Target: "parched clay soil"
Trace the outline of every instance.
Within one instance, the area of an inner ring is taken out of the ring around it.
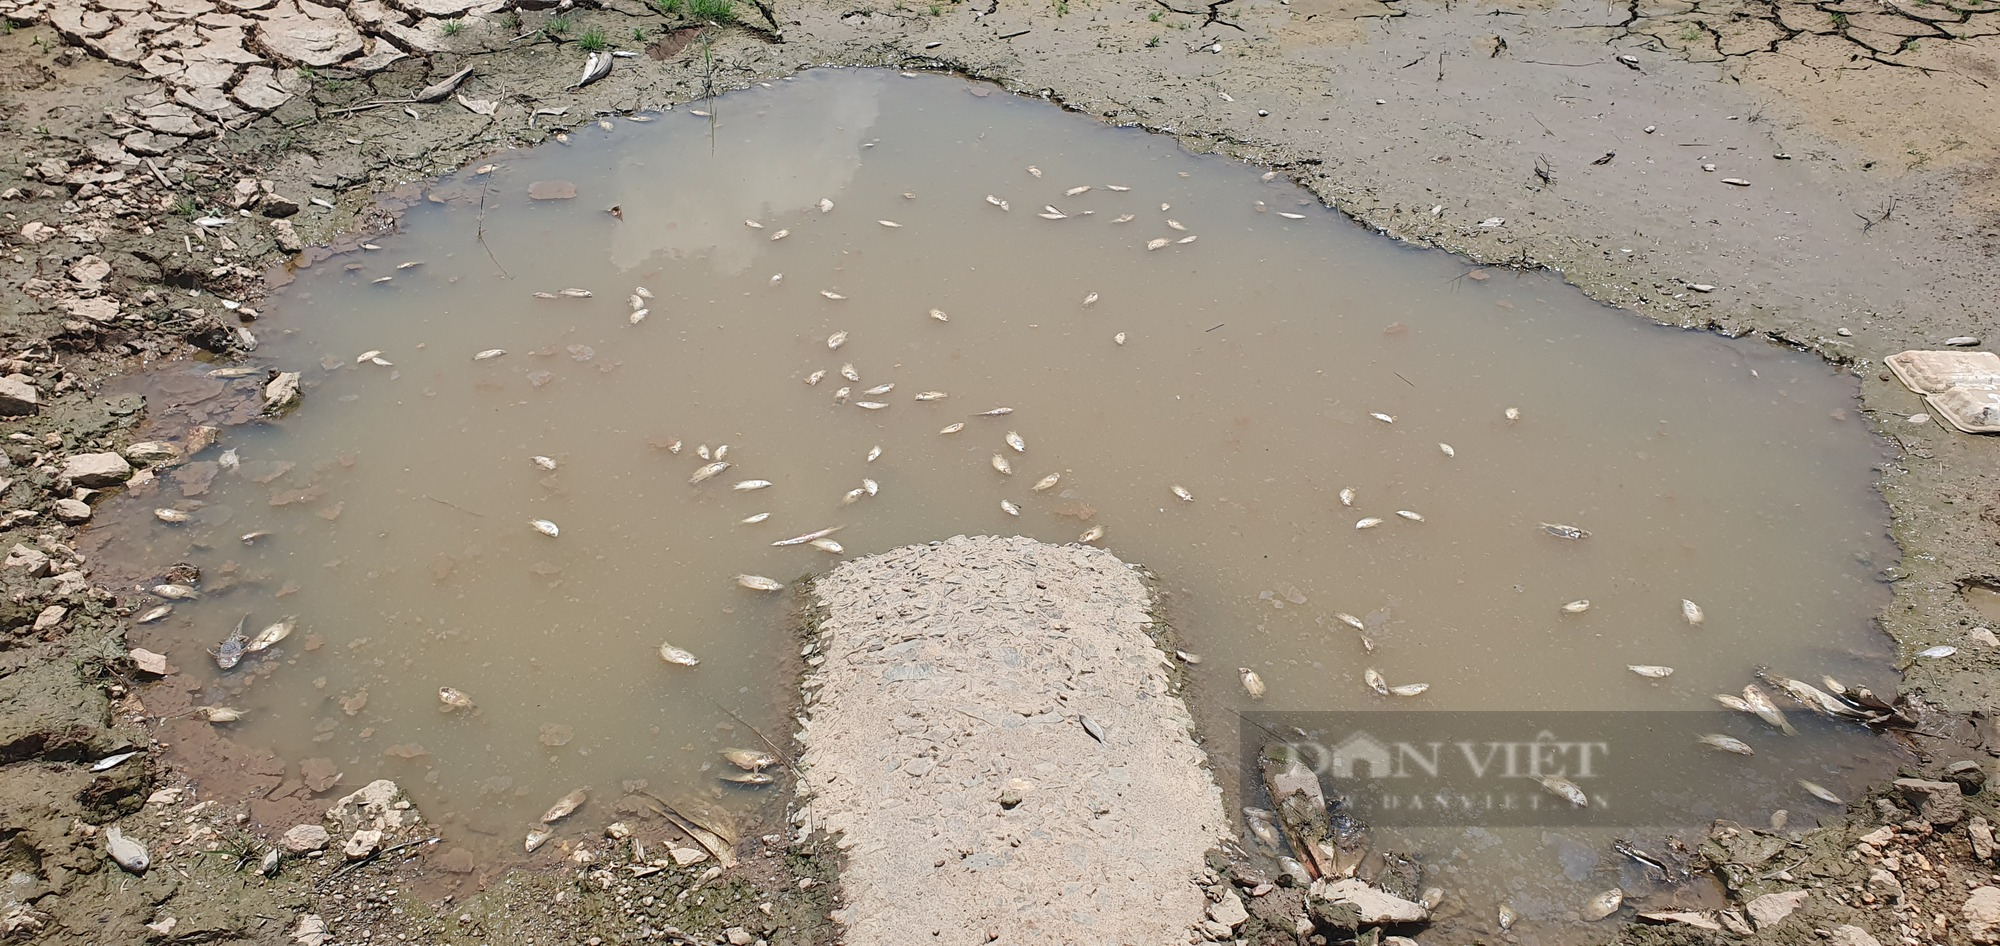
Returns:
[[[1810,349],[1859,380],[1853,414],[1884,437],[1880,484],[1905,560],[1882,575],[1896,595],[1879,620],[1904,655],[1948,643],[1957,654],[1899,667],[1928,734],[1908,737],[1921,777],[1994,771],[2000,654],[1965,589],[2000,586],[2000,440],[1949,431],[1881,367],[1884,356],[1957,337],[1999,338],[2000,17],[1995,0],[1673,0],[1435,3],[1430,0],[1065,0],[736,4],[740,25],[713,26],[631,0],[589,0],[559,9],[504,0],[375,0],[332,6],[294,0],[0,0],[0,376],[0,454],[0,794],[0,934],[46,941],[347,942],[396,934],[398,917],[422,915],[434,940],[671,938],[832,941],[826,887],[795,883],[831,869],[827,857],[753,838],[762,867],[705,879],[700,865],[616,883],[600,852],[565,852],[563,874],[481,876],[420,845],[315,888],[341,856],[301,856],[269,881],[228,856],[312,819],[369,773],[335,788],[298,760],[216,751],[179,770],[148,754],[99,774],[86,763],[163,737],[122,638],[140,598],[96,583],[76,540],[94,493],[145,470],[91,474],[71,461],[156,439],[193,453],[206,435],[180,414],[98,394],[103,380],[157,359],[203,356],[253,364],[262,273],[311,242],[356,242],[394,221],[379,197],[422,200],[424,178],[605,114],[669,106],[819,64],[956,72],[1280,170],[1384,236],[1504,266],[1551,268],[1622,314]],[[1887,786],[1850,806],[1848,821],[1798,838],[1726,827],[1705,857],[1741,898],[1806,890],[1801,902],[1744,935],[1762,942],[1969,942],[2000,922],[1991,851],[1970,819],[1925,816],[1928,795]],[[148,843],[160,868],[137,881],[104,860],[103,827],[116,823]],[[585,37],[643,53],[580,89]],[[407,100],[468,66],[463,84],[424,103]],[[476,878],[446,899],[425,871]],[[1623,939],[1680,938],[1688,929],[1624,927]],[[202,739],[179,720],[166,739]]]
[[[1228,834],[1216,786],[1192,737],[1193,719],[1169,685],[1167,657],[1150,637],[1152,597],[1138,573],[1106,550],[1012,538],[958,536],[927,546],[906,547],[845,563],[814,582],[815,601],[823,610],[812,644],[799,787],[810,828],[839,836],[848,858],[839,920],[852,943],[984,944],[990,942],[1185,943],[1207,919],[1203,857]]]

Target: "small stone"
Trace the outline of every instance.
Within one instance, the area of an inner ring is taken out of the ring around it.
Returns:
[[[1894,904],[1900,903],[1904,899],[1905,891],[1896,875],[1880,867],[1871,869],[1865,885],[1867,890],[1879,898]]]
[[[1975,816],[1968,820],[1968,836],[1975,857],[1982,861],[1990,861],[1993,857],[1995,849],[1995,841],[1991,826],[1983,817]]]
[[[264,401],[264,414],[278,414],[296,404],[301,398],[299,384],[300,376],[299,372],[282,372],[266,385],[263,393]]]
[[[327,925],[322,918],[315,914],[305,914],[300,916],[298,925],[293,932],[293,942],[302,946],[322,946],[332,940],[332,936]]]
[[[1356,908],[1361,924],[1374,926],[1428,922],[1430,912],[1418,904],[1376,889],[1359,880],[1345,879],[1326,886],[1323,897],[1328,901],[1350,903]]]
[[[133,648],[128,651],[128,655],[135,669],[142,673],[154,676],[165,676],[173,671],[165,656],[142,648]]]
[[[625,822],[614,822],[606,826],[604,834],[608,838],[614,840],[624,840],[632,836],[633,831]]]
[[[1902,794],[1906,802],[1916,807],[1925,821],[1935,826],[1957,824],[1965,815],[1965,805],[1959,783],[1903,778],[1894,780],[1894,785]]]
[[[23,544],[16,544],[8,553],[2,567],[9,569],[21,569],[25,571],[28,578],[41,578],[50,572],[50,560],[47,554]]]
[[[143,441],[127,447],[124,454],[128,461],[138,466],[146,466],[178,460],[181,455],[180,448],[172,443],[161,441]]]
[[[1883,825],[1863,835],[1857,839],[1859,843],[1879,848],[1887,844],[1894,839],[1895,831],[1893,826]]]
[[[1226,926],[1232,930],[1248,920],[1249,914],[1240,897],[1233,889],[1225,889],[1220,899],[1209,904],[1207,912],[1210,919]]]
[[[269,193],[264,197],[260,207],[261,214],[269,218],[279,219],[287,218],[300,212],[301,206],[297,201],[283,195],[275,193]]]
[[[1965,933],[1973,943],[2000,943],[2000,889],[1992,886],[1981,886],[1972,890],[1960,911]]]
[[[698,863],[708,859],[709,855],[704,851],[698,848],[686,847],[675,847],[670,849],[669,854],[676,864],[683,867]]]
[[[146,131],[140,131],[125,138],[122,143],[126,149],[137,155],[146,156],[156,156],[163,155],[185,144],[187,139],[182,136]]]
[[[1978,627],[1967,633],[1969,639],[1987,646],[2000,648],[2000,636],[1996,636],[1992,629],[1985,627]]]
[[[290,221],[281,219],[272,221],[270,225],[277,247],[286,252],[298,252],[304,249],[305,244]]]
[[[1776,924],[1794,912],[1808,898],[1809,892],[1802,890],[1768,894],[1757,897],[1746,906],[1746,911],[1758,930],[1764,929]]]
[[[344,845],[343,854],[349,861],[357,861],[374,854],[380,847],[384,835],[381,830],[363,829],[356,831]]]
[[[178,921],[176,917],[168,916],[154,922],[145,924],[146,928],[163,937],[167,936],[177,925]]]
[[[1963,795],[1973,795],[1978,793],[1983,789],[1986,778],[1986,774],[1978,762],[1970,760],[1961,760],[1952,763],[1946,767],[1944,779],[1959,785]]]
[[[1864,929],[1853,925],[1844,925],[1833,928],[1827,942],[1833,946],[1882,946],[1879,941]]]
[[[15,416],[35,414],[39,409],[39,394],[31,379],[23,375],[13,374],[0,379],[0,416]]]
[[[756,939],[748,930],[742,927],[729,927],[724,932],[725,939],[732,946],[750,946]]]
[[[93,488],[100,488],[119,485],[130,479],[134,468],[118,453],[94,453],[74,455],[66,458],[61,473],[61,477],[76,485]]]
[[[1637,917],[1642,920],[1655,923],[1687,925],[1699,929],[1718,932],[1722,930],[1721,924],[1707,913],[1679,911],[1638,912]]]
[[[111,272],[111,267],[108,262],[95,255],[86,255],[71,266],[68,272],[72,279],[80,283],[91,284],[101,283]]]
[[[40,612],[34,624],[34,631],[44,631],[59,625],[67,615],[67,608],[60,605],[50,605]]]
[[[303,854],[324,849],[330,840],[330,834],[323,826],[312,824],[301,824],[288,829],[280,838],[278,844],[280,849],[291,854]]]
[[[87,299],[74,299],[63,302],[63,307],[73,317],[102,323],[112,321],[118,318],[120,308],[117,300],[101,296]]]
[[[87,522],[93,515],[93,509],[86,503],[79,500],[66,498],[57,500],[52,505],[51,514],[60,521],[73,524]]]

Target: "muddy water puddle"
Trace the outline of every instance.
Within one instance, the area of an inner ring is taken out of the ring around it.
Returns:
[[[774,790],[728,783],[721,750],[790,732],[799,601],[740,585],[739,574],[792,585],[848,556],[970,532],[1096,541],[1159,574],[1205,721],[1227,734],[1241,710],[1686,710],[1757,745],[1756,758],[1716,755],[1712,794],[1669,800],[1690,826],[1721,816],[1761,824],[1779,807],[1809,825],[1817,804],[1794,781],[1806,777],[1843,793],[1891,764],[1872,736],[1829,726],[1775,738],[1752,717],[1716,721],[1712,694],[1739,692],[1757,667],[1894,689],[1871,616],[1887,597],[1872,575],[1894,559],[1872,478],[1878,448],[1852,410],[1854,384],[1817,360],[1758,343],[1666,330],[1598,307],[1553,279],[1468,266],[1374,238],[1258,170],[948,79],[825,70],[673,112],[582,126],[562,144],[505,155],[434,186],[375,247],[319,259],[268,302],[252,364],[305,371],[305,404],[280,422],[229,428],[221,445],[100,512],[123,562],[199,565],[205,592],[136,636],[201,684],[194,700],[245,709],[235,739],[341,772],[345,788],[390,776],[483,856],[511,851],[551,801],[580,786],[593,798],[558,834],[596,833],[637,790],[695,792],[747,812]],[[1466,828],[1381,829],[1377,844],[1415,850],[1462,893],[1468,930],[1509,897],[1527,922],[1561,924],[1617,871],[1597,834]],[[258,379],[211,379],[191,364],[150,379],[154,413],[206,422],[251,414]],[[204,654],[247,617],[248,634],[291,615],[292,637],[224,673]],[[1365,681],[1372,667],[1391,685],[1429,684],[1414,698],[1380,697]],[[836,527],[837,550],[773,542]],[[1237,668],[1254,668],[1270,691],[1261,703],[1244,696]],[[447,712],[438,688],[462,690],[473,706]],[[699,665],[663,662],[662,643],[686,649]],[[1210,744],[1232,764],[1233,734]]]

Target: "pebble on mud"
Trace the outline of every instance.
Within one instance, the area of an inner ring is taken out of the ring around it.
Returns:
[[[323,826],[310,824],[300,824],[289,829],[279,838],[278,847],[285,852],[292,854],[303,854],[323,850],[330,841],[330,834]]]
[[[135,669],[141,673],[157,676],[164,676],[173,672],[165,656],[142,648],[133,648],[127,653]]]

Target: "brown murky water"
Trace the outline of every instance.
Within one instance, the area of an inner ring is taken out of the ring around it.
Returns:
[[[241,468],[215,467],[218,449],[101,514],[126,561],[199,563],[217,586],[140,637],[208,686],[202,698],[248,709],[235,736],[291,760],[330,757],[354,785],[381,774],[408,785],[422,809],[507,852],[554,798],[582,785],[597,798],[565,830],[594,834],[629,780],[707,791],[747,808],[771,791],[723,786],[719,747],[757,744],[729,712],[774,735],[788,731],[795,600],[737,587],[739,572],[793,583],[833,562],[828,551],[771,542],[829,526],[849,556],[961,533],[1018,533],[1061,543],[1101,526],[1105,546],[1161,575],[1206,721],[1226,734],[1238,709],[1374,709],[1364,669],[1431,688],[1394,708],[1710,710],[1762,664],[1811,681],[1824,673],[1893,690],[1870,618],[1887,596],[1872,574],[1894,558],[1871,482],[1878,449],[1852,411],[1853,382],[1816,360],[1767,345],[1662,329],[1598,307],[1550,278],[1481,270],[1372,237],[1260,171],[948,79],[823,71],[639,122],[620,119],[439,183],[379,247],[319,261],[269,302],[253,364],[306,371],[305,406],[282,422],[227,431]],[[1558,923],[1617,873],[1598,837],[1527,830],[1382,831],[1381,844],[1415,849],[1456,888],[1469,930],[1506,897],[1532,922]],[[1685,799],[1688,820],[1812,813],[1795,777],[1843,790],[1890,764],[1869,736],[1814,727],[1752,761],[1719,758],[1714,797]],[[147,381],[197,420],[241,412],[255,379],[212,393],[202,365]],[[202,655],[247,615],[250,631],[295,614],[295,636],[226,675]],[[693,487],[697,447],[728,444],[729,471]],[[1257,668],[1271,696],[1253,705],[1237,685],[1237,667]],[[572,181],[574,199],[529,200],[536,182]],[[464,690],[476,711],[442,713],[438,687]],[[662,662],[662,641],[696,653],[697,668]],[[1581,542],[1550,536],[1544,521],[1590,530]],[[1627,664],[1674,666],[1661,682],[1635,676]],[[645,320],[631,322],[629,294],[650,289]],[[192,512],[180,526],[151,519],[161,505]],[[1683,597],[1705,609],[1700,628],[1682,620]]]

